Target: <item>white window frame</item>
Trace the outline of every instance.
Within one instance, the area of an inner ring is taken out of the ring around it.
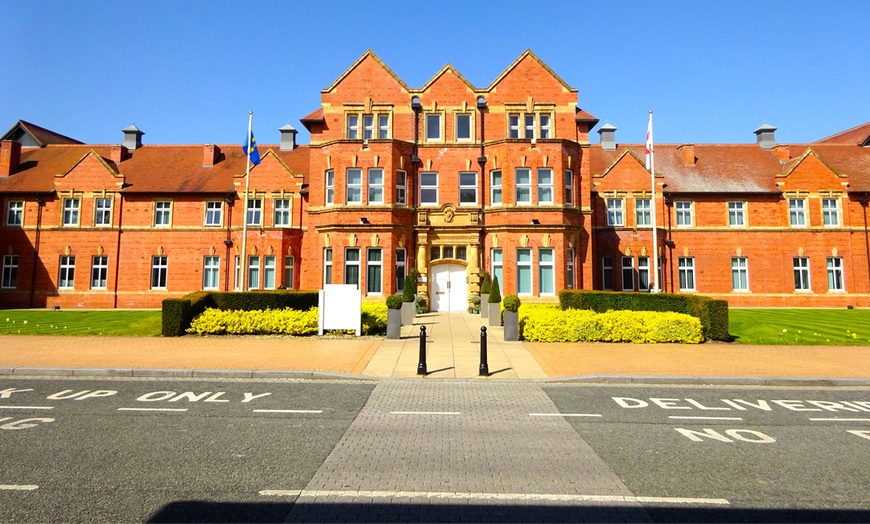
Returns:
[[[248,198],[246,217],[248,227],[249,226],[261,226],[263,222],[263,199],[259,198]]]
[[[565,182],[565,204],[568,206],[574,206],[574,182],[573,171],[569,169],[564,170]]]
[[[334,204],[334,195],[335,197],[334,188],[335,179],[334,176],[334,169],[330,169],[325,171],[325,205],[329,206]]]
[[[206,205],[204,223],[204,227],[218,227],[222,226],[223,220],[223,209],[224,201],[206,201]]]
[[[366,251],[366,295],[383,295],[383,248],[368,247]]]
[[[502,170],[498,169],[490,171],[490,206],[502,205],[503,201],[503,196],[502,185],[503,183]]]
[[[443,128],[442,130],[443,117],[442,113],[437,112],[435,113],[426,113],[424,118],[425,128],[424,132],[425,142],[443,142]],[[437,130],[437,134],[433,132]]]
[[[539,296],[555,296],[556,292],[555,275],[555,248],[538,248]],[[543,291],[547,283],[552,291],[548,292]],[[549,253],[551,260],[545,260],[544,255]],[[545,278],[545,270],[549,270],[549,278]]]
[[[535,139],[537,135],[536,134],[536,118],[534,113],[527,113],[523,115],[523,121],[524,139]]]
[[[247,290],[253,290],[260,289],[260,257],[257,255],[249,255],[248,258],[246,280],[247,278]]]
[[[678,261],[679,273],[679,281],[680,291],[696,291],[695,268],[694,257],[679,257]]]
[[[204,257],[203,262],[203,290],[218,290],[220,286],[220,256],[210,255]],[[213,285],[210,285],[210,280],[213,280]]]
[[[420,206],[437,206],[439,201],[439,177],[437,172],[421,172],[420,174],[419,200]],[[430,175],[434,175],[435,184],[433,185],[429,184],[424,186],[424,177],[428,177]],[[429,200],[424,200],[423,196],[425,191],[428,192],[434,191],[434,202]]]
[[[793,265],[795,289],[796,292],[811,292],[811,277],[809,261],[809,257],[793,257]]]
[[[59,268],[58,289],[74,289],[75,269],[75,263],[76,255],[62,255],[60,258]]]
[[[363,140],[365,141],[373,139],[375,135],[375,116],[372,114],[363,114]]]
[[[99,197],[94,199],[94,227],[110,227],[112,224],[112,215],[113,199],[108,197]]]
[[[150,290],[165,290],[168,286],[168,257],[164,255],[152,255]]]
[[[63,201],[62,226],[67,227],[74,227],[79,225],[81,204],[81,200],[78,198],[64,198]]]
[[[613,268],[612,257],[602,257],[602,290],[613,290]]]
[[[516,205],[523,205],[527,206],[532,205],[532,174],[530,168],[515,168],[515,201]],[[523,173],[524,180],[521,184],[521,173]],[[524,197],[521,199],[521,194]]]
[[[277,257],[274,255],[264,255],[263,260],[263,289],[272,290],[277,289]]]
[[[807,206],[806,205],[806,199],[802,198],[788,198],[789,214],[789,225],[796,228],[799,227],[801,228],[809,226],[806,213]]]
[[[500,286],[504,287],[503,264],[504,263],[503,256],[503,252],[502,248],[493,248],[491,251],[491,275],[493,279],[499,276],[499,282]]]
[[[635,198],[634,202],[635,204],[635,225],[639,228],[651,227],[651,198]]]
[[[239,292],[242,288],[242,283],[243,283],[241,271],[241,258],[239,255],[235,255],[234,260],[234,290]]]
[[[650,288],[650,257],[646,256],[638,256],[637,261],[637,285],[639,291],[648,291]]]
[[[332,284],[333,276],[333,248],[324,248],[323,280],[324,285],[328,284]]]
[[[566,279],[565,284],[567,289],[575,289],[575,250],[572,248],[568,248],[566,251]]]
[[[378,139],[390,139],[390,118],[389,114],[385,113],[381,113],[377,115],[378,129]]]
[[[284,256],[284,280],[283,284],[286,289],[295,289],[295,256]]]
[[[17,288],[18,266],[19,259],[17,254],[3,255],[2,281],[2,285],[0,285],[3,289],[13,289]]]
[[[474,206],[478,205],[478,172],[460,172],[458,176],[459,180],[459,202],[460,206]],[[469,194],[473,194],[473,201],[468,201],[464,199]]]
[[[624,226],[624,199],[620,198],[607,198],[606,203],[607,211],[606,215],[607,221],[607,226],[614,227],[620,227]]]
[[[360,168],[346,168],[346,186],[345,203],[348,205],[363,205],[363,170]],[[358,174],[358,183],[355,178],[352,183],[352,174]]]
[[[384,187],[384,168],[368,168],[368,204],[382,204],[385,202]]]
[[[278,198],[273,200],[273,226],[279,228],[286,228],[291,227],[292,200],[288,198]]]
[[[623,291],[635,291],[635,276],[634,259],[630,256],[621,256],[622,271],[621,269],[622,287]],[[626,285],[626,280],[630,280],[629,285]]]
[[[520,124],[522,116],[520,113],[509,113],[508,116],[508,138],[513,139],[518,139],[521,137],[520,132]]]
[[[845,292],[844,272],[843,257],[827,257],[826,267],[827,265],[828,290],[831,292]]]
[[[516,291],[518,296],[528,296],[533,295],[534,291],[533,259],[532,248],[529,247],[525,248],[516,248]],[[520,287],[521,282],[520,277],[522,269],[527,269],[529,278],[529,283],[530,289],[526,290],[521,290]],[[524,252],[528,254],[528,262],[521,261],[520,252]],[[502,288],[504,288],[504,284],[500,282]]]
[[[355,284],[359,290],[361,275],[361,248],[357,247],[350,248],[345,248],[344,267],[343,284]],[[349,269],[355,267],[356,267],[356,282],[353,282],[352,275],[349,274]],[[356,253],[356,260],[349,260],[349,253]]]
[[[543,139],[547,139],[552,138],[551,130],[551,126],[552,118],[550,113],[541,113],[538,115],[539,125],[539,138]]]
[[[104,255],[96,255],[92,257],[90,289],[95,290],[102,290],[107,289],[108,265],[108,256]]]
[[[407,172],[403,170],[396,170],[396,205],[407,205]]]
[[[473,121],[473,113],[455,113],[455,140],[458,142],[468,142],[473,141],[473,132],[474,128]],[[460,136],[460,120],[467,120],[467,130],[468,128],[467,136]]]
[[[747,257],[739,256],[731,257],[732,287],[733,292],[749,292],[748,262]]]
[[[537,181],[537,196],[538,204],[554,204],[555,201],[554,196],[554,173],[552,168],[538,168],[536,173]],[[542,175],[549,173],[549,182],[542,181]]]
[[[822,198],[821,201],[822,208],[823,226],[829,228],[840,227],[840,222],[839,199],[833,198]]]
[[[395,263],[396,293],[401,293],[404,289],[404,279],[407,278],[407,252],[405,248],[397,248],[395,252]]]
[[[347,138],[351,140],[358,140],[360,135],[359,134],[359,115],[355,113],[347,114],[346,122],[347,128]]]
[[[678,227],[693,227],[693,201],[675,201],[676,225]]]
[[[157,228],[171,227],[172,221],[172,201],[154,201],[154,221],[153,226]]]
[[[728,209],[728,223],[729,227],[741,228],[746,226],[746,203],[742,201],[730,201],[727,203]]]
[[[11,200],[7,202],[6,226],[15,226],[19,227],[23,225],[24,201],[20,200]]]

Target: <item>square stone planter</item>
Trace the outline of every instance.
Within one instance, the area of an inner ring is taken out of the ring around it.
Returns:
[[[480,296],[481,300],[480,309],[481,318],[488,318],[488,303],[489,293],[481,293]]]
[[[399,339],[401,335],[402,315],[402,309],[388,309],[387,331],[386,336],[387,339]]]
[[[504,341],[518,341],[518,312],[504,310]]]
[[[416,314],[416,308],[414,302],[403,302],[401,310],[401,325],[412,325]]]
[[[488,303],[488,326],[493,327],[501,326],[501,322],[500,303]]]

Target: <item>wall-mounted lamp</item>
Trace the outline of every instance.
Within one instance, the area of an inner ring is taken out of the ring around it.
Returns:
[[[487,106],[486,101],[484,97],[478,97],[477,104],[477,108],[482,111],[483,110],[487,108]]]
[[[667,247],[672,249],[676,246],[675,245],[674,241],[670,240],[665,240],[664,242]]]
[[[225,239],[224,242],[225,246],[229,248],[230,247],[233,245],[233,240],[229,239]]]
[[[414,112],[417,113],[422,111],[422,106],[420,102],[418,97],[413,97],[412,100],[411,107]]]
[[[367,217],[360,217],[360,224],[369,224],[369,219],[368,221]]]

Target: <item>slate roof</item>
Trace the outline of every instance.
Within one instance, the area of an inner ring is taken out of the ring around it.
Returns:
[[[10,140],[12,135],[18,128],[29,134],[40,147],[50,144],[82,144],[82,142],[23,120],[20,120],[2,136],[0,140]]]
[[[844,144],[870,146],[870,122],[865,123],[814,142],[817,144]]]

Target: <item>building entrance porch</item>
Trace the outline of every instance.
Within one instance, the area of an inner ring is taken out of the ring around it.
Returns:
[[[455,264],[441,264],[431,266],[430,276],[432,284],[430,290],[430,298],[431,310],[435,312],[460,311],[465,311],[468,303],[468,279],[465,266]]]

